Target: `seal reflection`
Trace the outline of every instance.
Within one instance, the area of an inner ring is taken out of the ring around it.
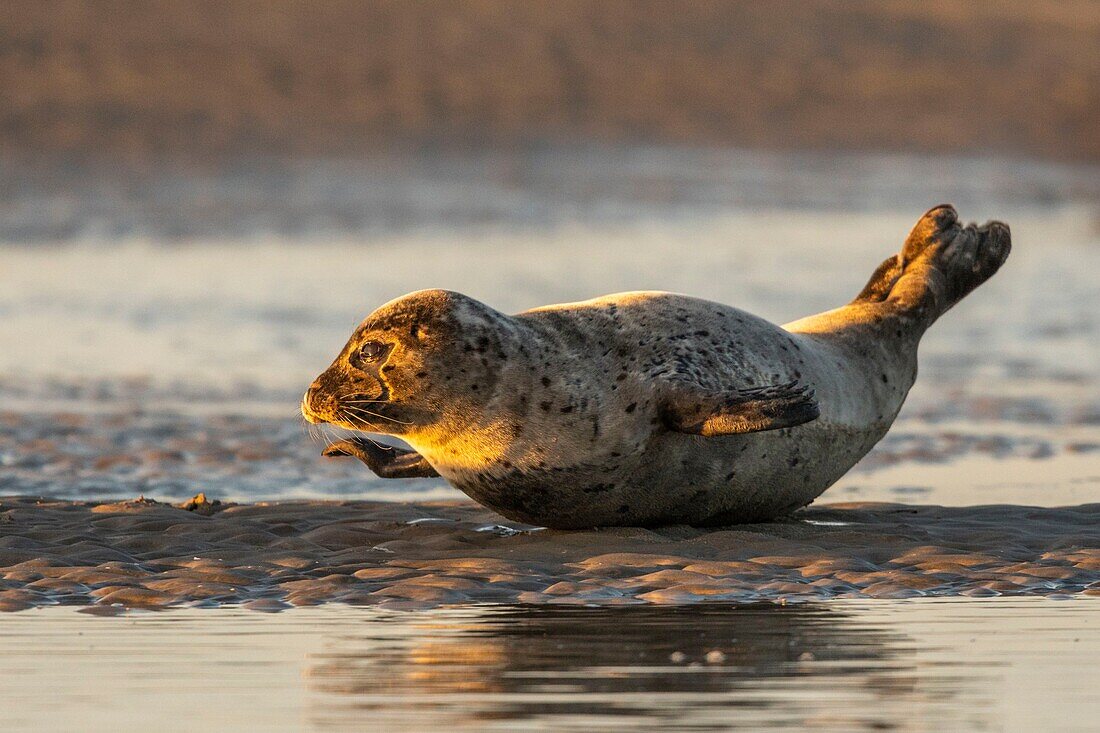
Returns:
[[[316,724],[336,724],[352,715],[380,726],[486,725],[488,721],[507,721],[527,727],[594,729],[599,724],[625,726],[661,720],[690,729],[724,729],[732,726],[769,727],[780,722],[806,724],[825,718],[859,727],[889,724],[899,710],[925,698],[906,658],[909,639],[897,631],[867,625],[856,617],[819,606],[760,605],[744,607],[695,606],[687,607],[629,606],[606,608],[523,606],[388,616],[331,639],[328,650],[311,658],[308,673]],[[937,691],[949,703],[956,691],[945,687]],[[965,680],[953,680],[956,689],[965,689]]]

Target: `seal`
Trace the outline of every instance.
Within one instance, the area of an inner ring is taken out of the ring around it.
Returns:
[[[446,290],[420,290],[382,305],[356,329],[339,355],[306,391],[301,410],[308,421],[401,438],[411,451],[356,437],[328,446],[325,456],[355,456],[382,478],[439,476],[480,503],[512,519],[555,528],[667,524],[716,525],[766,520],[810,503],[865,455],[888,431],[916,377],[918,341],[935,320],[997,271],[1010,253],[1010,228],[999,222],[962,226],[953,207],[941,204],[921,217],[899,252],[879,265],[860,295],[843,307],[779,326],[732,307],[666,292],[629,292],[506,315],[474,299]]]

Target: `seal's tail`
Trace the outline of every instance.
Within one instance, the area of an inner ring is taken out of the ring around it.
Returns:
[[[951,205],[940,205],[925,213],[912,230],[901,251],[881,264],[854,303],[884,303],[898,316],[913,320],[926,327],[996,272],[1008,257],[1011,247],[1010,227],[994,220],[981,226],[959,224],[957,211]]]

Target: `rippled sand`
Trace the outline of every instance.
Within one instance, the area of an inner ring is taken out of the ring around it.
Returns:
[[[905,598],[923,596],[1100,595],[1100,504],[1058,508],[995,506],[960,508],[867,503],[826,505],[803,510],[788,520],[707,530],[679,526],[659,529],[622,528],[571,532],[544,530],[508,523],[472,503],[295,502],[242,505],[189,504],[191,510],[145,500],[103,504],[14,497],[0,502],[0,609],[14,611],[51,604],[85,605],[102,612],[183,605],[217,606],[237,603],[260,612],[332,602],[411,609],[483,602],[553,604],[688,604],[708,602],[799,601],[841,597]]]

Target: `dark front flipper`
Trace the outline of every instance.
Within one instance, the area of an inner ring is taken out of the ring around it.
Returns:
[[[356,437],[331,444],[321,454],[326,457],[351,456],[357,458],[366,465],[377,475],[382,478],[422,478],[435,477],[439,475],[423,456],[415,452],[378,444],[366,439]]]
[[[683,384],[670,389],[664,403],[664,420],[669,429],[684,433],[711,436],[764,431],[796,426],[818,418],[820,411],[811,389],[792,381],[784,384],[745,389],[734,394],[710,394],[693,385]]]

